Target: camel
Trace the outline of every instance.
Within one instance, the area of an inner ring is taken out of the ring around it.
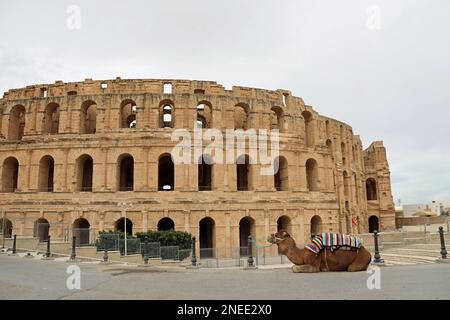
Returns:
[[[295,273],[309,273],[335,271],[345,271],[354,272],[367,270],[368,267],[371,261],[371,253],[362,247],[354,251],[350,251],[339,249],[333,251],[329,248],[325,248],[317,255],[306,249],[299,249],[293,239],[286,230],[280,230],[280,231],[268,237],[268,242],[277,245],[280,253],[286,256],[294,265],[291,270]]]

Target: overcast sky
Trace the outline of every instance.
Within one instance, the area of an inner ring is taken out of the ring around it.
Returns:
[[[365,147],[375,140],[383,140],[387,149],[391,172],[394,200],[405,203],[419,203],[433,200],[450,204],[450,0],[423,0],[367,1],[363,0],[325,1],[200,0],[160,1],[70,1],[60,0],[48,1],[0,0],[0,92],[37,83],[52,83],[56,80],[79,81],[88,78],[98,79],[123,78],[166,78],[216,81],[228,88],[234,85],[271,89],[289,89],[320,113],[348,123],[362,139]],[[80,10],[80,24],[78,29],[76,11],[70,5],[76,5]]]

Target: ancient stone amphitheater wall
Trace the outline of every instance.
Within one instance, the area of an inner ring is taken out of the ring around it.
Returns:
[[[64,83],[60,81],[50,85],[35,85],[7,91],[1,100],[0,143],[1,186],[0,201],[2,215],[18,236],[39,236],[36,225],[49,223],[52,239],[68,238],[76,229],[89,229],[89,238],[82,240],[92,242],[99,230],[122,229],[125,215],[132,233],[153,229],[173,228],[190,232],[198,237],[201,248],[220,248],[224,255],[231,255],[234,249],[246,245],[246,237],[251,233],[261,245],[269,234],[280,228],[288,229],[300,244],[308,240],[311,232],[330,230],[351,233],[363,233],[374,229],[389,230],[395,226],[389,167],[383,142],[374,142],[365,151],[361,140],[347,124],[321,115],[287,90],[274,91],[241,87],[228,90],[215,82],[178,80],[117,80]],[[193,136],[196,127],[217,129],[225,135],[227,129],[280,130],[280,172],[274,176],[260,175],[261,164],[248,162],[251,150],[246,148],[247,161],[240,165],[235,163],[203,164],[174,164],[170,155],[178,141],[171,141],[173,131],[186,128]]]

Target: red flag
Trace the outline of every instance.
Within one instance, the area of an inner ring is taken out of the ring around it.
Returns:
[[[352,225],[357,226],[358,224],[357,220],[354,216],[352,219]]]

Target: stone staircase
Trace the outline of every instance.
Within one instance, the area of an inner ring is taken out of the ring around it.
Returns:
[[[409,244],[405,244],[400,247],[392,247],[383,249],[380,253],[382,258],[387,266],[402,265],[413,265],[431,263],[437,263],[437,260],[441,257],[440,252],[440,244],[438,241],[434,241],[431,243]],[[446,241],[446,248],[450,248],[450,241]],[[450,254],[449,259],[450,261]]]

